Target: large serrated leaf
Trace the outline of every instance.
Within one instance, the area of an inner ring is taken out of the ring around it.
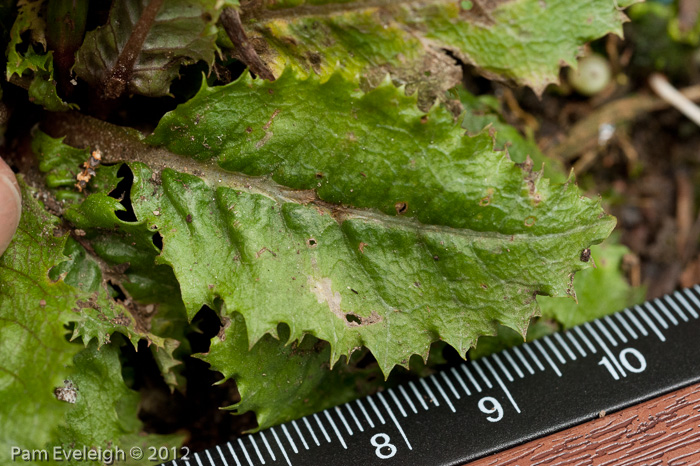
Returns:
[[[115,331],[123,333],[134,341],[144,337],[163,347],[163,339],[139,333],[134,327],[134,320],[124,308],[109,300],[98,276],[100,271],[88,259],[79,245],[65,235],[57,234],[58,219],[47,213],[35,198],[35,192],[22,183],[23,215],[16,235],[0,260],[0,352],[3,356],[0,367],[0,440],[3,462],[8,464],[12,446],[32,450],[58,445],[68,448],[124,446],[152,442],[152,438],[137,438],[141,425],[136,416],[139,395],[127,389],[122,380],[117,352],[107,342]],[[54,389],[63,388],[65,379],[78,389],[77,402],[73,404],[57,399]],[[75,325],[74,337],[80,336],[88,347],[68,341],[70,325]],[[110,400],[108,404],[98,403],[101,397]],[[114,414],[114,405],[122,406],[122,410]]]
[[[303,80],[290,71],[273,83],[244,77],[228,86],[202,89],[197,96],[165,117],[149,141],[191,158],[178,157],[162,149],[145,149],[137,140],[106,155],[108,160],[128,160],[135,177],[130,198],[138,221],[164,237],[160,262],[173,266],[190,319],[205,304],[229,316],[238,311],[245,319],[251,345],[282,323],[289,324],[291,341],[310,334],[331,344],[331,363],[363,346],[370,349],[386,374],[397,364],[406,365],[412,354],[427,355],[431,342],[442,339],[464,354],[479,336],[494,333],[498,322],[524,332],[531,316],[537,312],[536,294],[573,295],[571,281],[574,272],[590,266],[580,260],[582,249],[607,237],[615,221],[603,212],[598,201],[583,198],[572,182],[553,186],[532,172],[530,164],[515,165],[504,152],[492,151],[493,141],[487,133],[468,138],[446,110],[438,106],[426,114],[417,109],[416,100],[387,82],[365,95],[338,74],[324,83],[314,78]],[[75,125],[69,140],[79,144],[110,144],[129,137],[104,124],[86,131]],[[88,131],[95,140],[81,140]]]
[[[620,35],[625,17],[621,11],[622,4],[613,0],[581,0],[574,2],[566,0],[512,0],[508,1],[404,0],[400,1],[368,0],[343,1],[337,0],[257,0],[241,4],[242,24],[264,59],[277,76],[287,66],[325,77],[338,70],[352,76],[364,76],[373,82],[389,71],[397,82],[404,82],[420,89],[445,90],[459,82],[460,71],[453,60],[443,53],[445,49],[465,63],[473,64],[487,77],[511,80],[532,87],[539,93],[548,83],[557,81],[560,64],[573,64],[580,47],[588,41],[612,33]]]

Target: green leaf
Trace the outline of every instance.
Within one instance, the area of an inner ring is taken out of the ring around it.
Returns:
[[[45,30],[46,24],[40,13],[44,7],[44,0],[19,0],[18,5],[18,14],[10,32],[10,40],[7,50],[7,58],[6,77],[8,81],[16,83],[28,89],[30,101],[43,106],[50,111],[62,111],[78,107],[73,104],[66,104],[58,95],[53,74],[54,70],[52,52],[45,52],[46,48]],[[23,44],[22,35],[29,31],[32,42],[28,44]],[[40,46],[43,52],[36,49]],[[26,51],[19,51],[24,47]]]
[[[23,212],[17,233],[9,247],[0,259],[0,353],[4,356],[0,366],[0,399],[5,401],[0,407],[0,444],[3,458],[8,458],[12,446],[30,449],[39,449],[58,444],[105,448],[111,444],[128,447],[127,440],[135,445],[149,439],[135,438],[141,428],[136,413],[138,397],[124,386],[114,347],[106,344],[115,331],[124,333],[133,341],[146,336],[135,330],[134,321],[126,309],[110,300],[99,278],[100,270],[77,242],[60,233],[58,218],[47,213],[34,196],[38,194],[21,182],[22,189]],[[58,400],[53,390],[64,386],[64,380],[71,380],[78,388],[78,401],[74,404]],[[88,348],[69,342],[69,327],[74,325],[73,339],[80,335],[86,345],[92,341]],[[163,346],[162,339],[154,338],[155,345]],[[120,408],[116,414],[111,412],[116,404]]]
[[[150,141],[191,158],[178,157],[162,149],[144,149],[137,140],[114,154],[116,160],[127,159],[135,176],[130,197],[138,222],[163,235],[163,249],[157,262],[172,265],[190,319],[205,304],[227,316],[243,314],[251,345],[268,333],[275,335],[279,322],[289,324],[291,341],[301,340],[306,333],[331,344],[331,363],[363,346],[372,351],[385,375],[397,364],[406,366],[412,353],[426,357],[432,342],[440,338],[464,354],[479,336],[494,333],[498,322],[524,333],[531,316],[537,312],[535,294],[571,295],[573,273],[590,265],[580,261],[581,250],[607,237],[615,221],[603,212],[598,201],[583,198],[571,180],[561,185],[551,185],[528,166],[512,164],[506,153],[493,151],[493,140],[486,134],[468,138],[446,109],[437,106],[427,114],[417,110],[416,102],[388,82],[366,94],[338,74],[323,84],[314,78],[300,80],[290,71],[273,83],[244,77],[228,86],[202,89],[196,97],[164,117]],[[101,125],[92,129],[90,145],[119,138],[114,127]]]
[[[226,320],[225,331],[212,340],[211,350],[200,358],[212,365],[212,369],[220,371],[226,379],[234,378],[241,397],[241,402],[227,408],[242,413],[252,410],[256,413],[258,428],[264,428],[317,412],[352,400],[379,387],[383,378],[377,366],[361,369],[346,364],[344,360],[329,368],[330,348],[328,344],[308,335],[301,342],[288,345],[283,344],[289,339],[289,328],[280,325],[279,340],[265,334],[250,350],[244,318],[239,313]],[[353,364],[362,357],[361,351],[353,355]]]
[[[203,61],[211,65],[214,59],[216,32],[215,24],[221,9],[218,0],[165,0],[152,21],[141,25],[145,31],[139,31],[139,20],[152,2],[148,0],[120,0],[112,3],[107,24],[87,33],[83,44],[76,55],[75,73],[96,88],[104,87],[105,96],[112,98],[118,97],[124,91],[154,97],[169,95],[170,83],[179,76],[180,66]],[[144,32],[141,38],[137,32]]]
[[[68,202],[65,214],[79,228],[84,227],[88,231],[81,233],[94,254],[103,261],[102,266],[109,271],[109,277],[115,286],[119,285],[131,308],[131,315],[140,317],[133,323],[139,330],[139,336],[158,343],[150,348],[170,388],[184,389],[184,380],[180,374],[182,367],[179,358],[189,353],[189,345],[185,337],[187,319],[177,283],[171,269],[166,266],[156,266],[155,259],[159,252],[152,242],[152,233],[120,220],[114,213],[126,210],[117,200],[104,194],[115,190],[119,180],[118,171],[120,166],[100,166],[85,188],[86,193],[101,193],[77,210],[70,206],[84,200],[85,196],[77,191],[75,184],[81,166],[90,156],[90,151],[71,147],[41,131],[35,131],[32,141],[32,149],[39,161],[39,169],[46,174],[46,183],[53,195]],[[65,282],[93,292],[102,286],[101,267],[91,258],[86,256],[85,250],[73,240],[69,239],[64,253],[72,258],[51,269],[49,277],[56,279],[63,273]],[[84,278],[75,279],[73,273],[91,276]],[[80,261],[80,267],[73,271],[75,261]],[[92,220],[86,223],[82,217],[88,217]],[[105,229],[120,229],[111,233]],[[94,216],[99,211],[100,215]]]
[[[544,316],[552,318],[559,322],[566,329],[596,319],[639,303],[644,301],[646,291],[645,287],[631,287],[622,272],[622,262],[625,255],[630,253],[628,248],[614,241],[608,241],[600,245],[591,247],[591,256],[597,267],[583,271],[575,277],[574,284],[577,291],[578,302],[568,299],[545,297],[537,297]],[[600,290],[605,290],[603,295]]]
[[[539,93],[551,82],[556,82],[561,64],[574,65],[580,48],[586,42],[609,33],[622,35],[622,24],[626,19],[620,8],[630,3],[611,0],[547,0],[478,1],[464,2],[452,0],[354,1],[332,0],[263,0],[242,5],[241,18],[250,39],[277,76],[288,66],[307,73],[314,73],[326,78],[338,70],[351,77],[363,76],[374,84],[389,71],[396,82],[409,84],[409,90],[416,88],[427,90],[429,94],[449,89],[459,82],[462,71],[443,49],[465,63],[474,65],[487,77],[507,80],[530,86]]]
[[[465,110],[461,126],[471,134],[475,134],[484,130],[491,131],[495,130],[494,136],[497,148],[507,150],[512,160],[519,163],[525,162],[526,158],[530,157],[534,167],[542,167],[544,176],[549,178],[551,182],[565,182],[566,176],[563,165],[560,160],[544,155],[540,150],[531,134],[525,137],[514,127],[505,122],[497,99],[489,95],[477,97],[471,94],[461,86],[457,91]]]

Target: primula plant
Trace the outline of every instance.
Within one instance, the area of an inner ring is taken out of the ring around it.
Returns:
[[[240,417],[239,430],[264,428],[327,408],[427,372],[451,350],[463,357],[484,338],[472,357],[526,336],[533,317],[547,314],[529,329],[536,334],[589,319],[641,298],[618,274],[624,247],[611,243],[597,248],[616,225],[597,197],[584,197],[574,177],[501,119],[492,99],[472,95],[462,85],[467,73],[541,92],[558,79],[561,65],[574,65],[585,44],[609,33],[621,35],[627,0],[409,0],[399,1],[351,0],[114,0],[110,3],[66,0],[19,0],[2,6],[6,82],[2,84],[6,159],[16,170],[24,201],[20,226],[0,262],[0,461],[5,464],[14,445],[24,449],[168,447],[172,453],[198,435],[196,424],[165,413],[175,404],[185,410],[202,372],[233,392],[227,399],[198,391],[209,412],[223,408]],[[600,282],[618,294],[611,310],[595,307]],[[589,309],[584,315],[576,308],[576,288]]]

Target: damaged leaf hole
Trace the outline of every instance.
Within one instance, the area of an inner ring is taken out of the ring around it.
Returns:
[[[306,242],[307,246],[311,247],[309,248],[315,248],[317,245],[317,240],[316,242],[315,238],[309,238]]]
[[[524,225],[527,227],[531,227],[535,224],[536,220],[536,217],[532,216],[528,216],[524,221]]]
[[[398,215],[401,215],[407,212],[408,206],[409,205],[405,202],[397,202],[395,205],[395,209]]]
[[[345,317],[348,323],[358,325],[358,326],[362,324],[362,320],[356,315],[351,313],[346,313]]]
[[[122,164],[117,172],[117,176],[121,178],[114,190],[109,193],[109,196],[118,200],[125,210],[119,210],[114,213],[121,220],[127,222],[136,222],[137,220],[131,201],[131,190],[134,178],[133,173],[127,164]]]
[[[162,252],[163,248],[163,237],[161,233],[157,231],[152,236],[152,242],[155,247]]]

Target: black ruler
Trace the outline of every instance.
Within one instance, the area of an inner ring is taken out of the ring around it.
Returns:
[[[696,286],[538,340],[451,368],[425,378],[284,424],[169,462],[164,466],[353,465],[459,465],[598,417],[601,412],[612,412],[700,381],[698,357],[700,346],[700,287]]]

